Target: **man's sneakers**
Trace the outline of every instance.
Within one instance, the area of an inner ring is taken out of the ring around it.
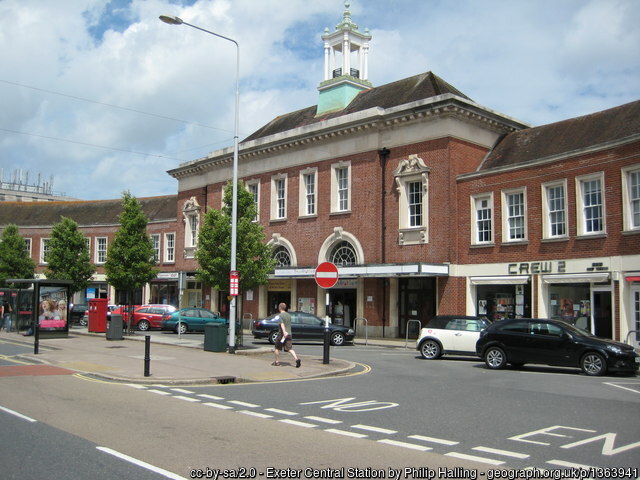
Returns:
[[[296,368],[299,368],[301,365],[301,361],[302,360],[298,359],[296,361]]]

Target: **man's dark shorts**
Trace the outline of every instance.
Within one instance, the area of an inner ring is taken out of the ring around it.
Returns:
[[[290,351],[292,348],[292,338],[289,334],[285,339],[283,343],[282,338],[282,334],[280,333],[277,337],[275,343],[275,349],[279,350],[283,350],[286,352]]]

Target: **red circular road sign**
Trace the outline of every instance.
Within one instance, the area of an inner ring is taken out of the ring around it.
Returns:
[[[315,279],[317,284],[321,287],[326,289],[331,288],[337,284],[338,278],[338,268],[333,263],[329,262],[323,262],[316,268],[315,273]]]

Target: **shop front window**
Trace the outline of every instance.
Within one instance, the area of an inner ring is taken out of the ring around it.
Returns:
[[[497,321],[505,319],[520,318],[527,318],[531,317],[531,287],[527,284],[523,284],[513,285],[509,284],[503,285],[478,285],[476,290],[477,298],[477,312],[478,316],[485,316],[492,321]]]
[[[590,323],[591,315],[590,284],[562,284],[562,285],[549,285],[549,314],[551,319],[561,320],[574,325],[581,329],[591,331]]]

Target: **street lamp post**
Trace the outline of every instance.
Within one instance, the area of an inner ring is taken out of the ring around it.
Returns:
[[[183,24],[231,42],[236,45],[236,81],[235,104],[234,145],[233,159],[232,188],[232,210],[231,233],[231,246],[230,275],[237,270],[237,202],[238,194],[237,190],[238,176],[238,147],[239,115],[239,68],[240,54],[238,42],[230,38],[188,23],[175,16],[160,15],[160,20],[171,25],[181,25]],[[229,353],[235,353],[236,306],[237,296],[232,294],[230,302],[229,315]]]

